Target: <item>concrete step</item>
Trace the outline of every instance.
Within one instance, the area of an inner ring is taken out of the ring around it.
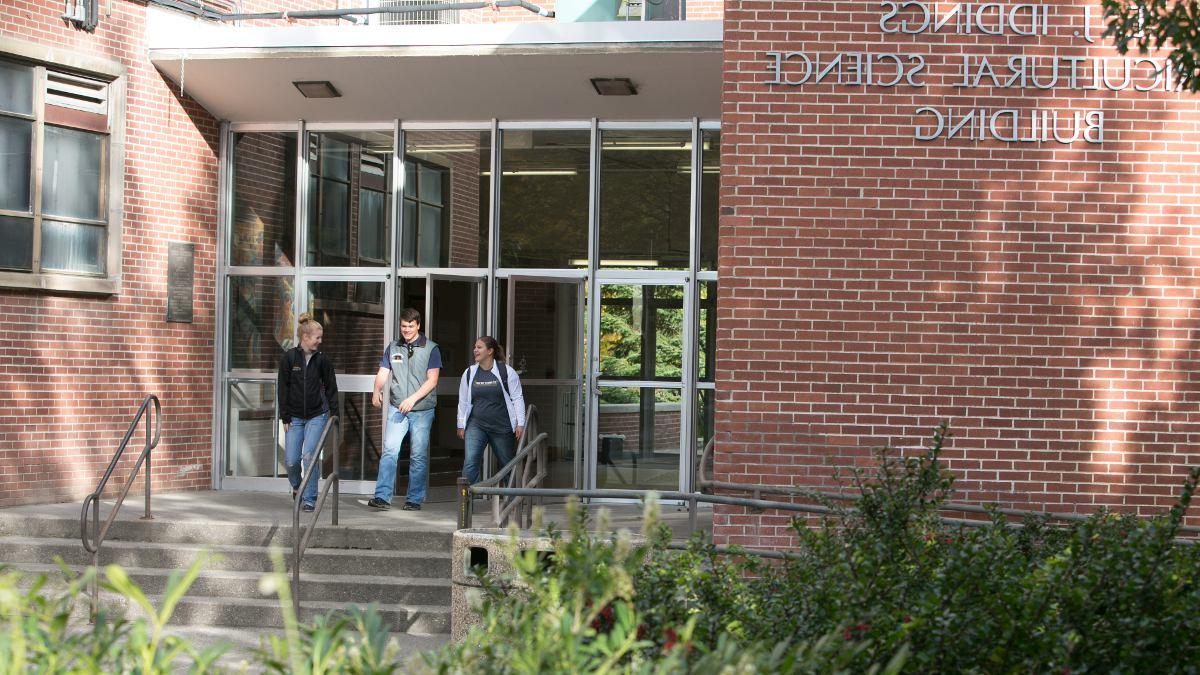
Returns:
[[[189,596],[179,602],[170,620],[171,626],[211,626],[282,629],[284,625],[283,616],[278,598],[244,598],[238,599]],[[422,635],[433,635],[450,633],[450,605],[378,604],[377,611],[383,624],[391,632]],[[304,601],[301,607],[300,622],[311,623],[317,615],[326,615],[334,611],[347,609],[347,603],[320,601]],[[131,617],[140,615],[141,609],[124,598],[110,593],[102,593],[102,601],[105,606]],[[160,607],[162,600],[159,596],[146,596],[153,606]]]
[[[200,552],[206,550],[218,556],[208,561],[205,568],[209,570],[271,571],[272,563],[268,550],[259,546],[231,545],[211,545],[110,541],[104,544],[100,558],[100,565],[115,564],[128,568],[180,569],[188,567]],[[310,546],[303,557],[302,572],[313,574],[437,578],[450,578],[450,552],[315,548]],[[57,538],[6,536],[0,540],[0,562],[51,564],[59,556],[67,565],[88,565],[91,561],[80,542]],[[285,563],[290,560],[290,549],[282,551]]]
[[[279,629],[267,629],[248,631],[242,628],[192,626],[173,626],[168,627],[168,634],[182,638],[198,649],[202,649],[219,644],[230,647],[217,662],[217,666],[228,672],[255,672],[250,669],[255,651],[264,645],[268,637],[274,635],[282,638],[285,634]],[[420,653],[440,648],[450,641],[450,634],[435,634],[427,635],[403,633],[391,633],[390,639],[398,648],[399,658],[406,663],[411,658],[419,658]],[[241,668],[244,662],[247,668]],[[183,665],[184,659],[179,664]]]
[[[370,603],[422,605],[449,605],[451,598],[451,582],[448,578],[341,575],[301,573],[301,596],[303,600],[334,602],[366,605]],[[264,573],[255,571],[209,570],[201,573],[189,589],[188,596],[223,598],[260,598],[259,583]],[[163,569],[125,568],[126,573],[147,595],[164,593],[171,572]],[[56,565],[20,563],[12,567],[29,575],[45,574],[50,581],[61,577]],[[77,566],[72,570],[79,574],[84,568]]]
[[[288,549],[292,544],[291,513],[280,513],[280,522],[269,524],[165,520],[116,520],[107,534],[106,542],[121,541],[147,541],[162,543],[261,546],[277,545]],[[308,547],[410,551],[450,551],[453,533],[446,531],[418,531],[381,528],[338,526],[327,525],[330,515],[328,504],[321,516],[322,523],[314,531]],[[66,518],[32,518],[15,514],[0,512],[0,535],[69,539],[79,542],[81,538],[79,520]],[[302,525],[308,521],[302,516]],[[126,513],[127,506],[122,509],[122,514]]]

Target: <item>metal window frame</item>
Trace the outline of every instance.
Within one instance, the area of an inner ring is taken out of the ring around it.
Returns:
[[[33,121],[30,178],[30,212],[3,212],[7,215],[32,219],[31,270],[0,270],[0,288],[29,289],[99,295],[112,295],[121,293],[124,209],[125,123],[127,111],[127,70],[122,64],[102,58],[72,53],[0,35],[0,58],[27,65],[34,69],[32,115],[3,113],[3,115]],[[107,88],[107,127],[101,159],[100,179],[104,189],[99,190],[100,208],[105,220],[51,217],[53,221],[102,226],[105,230],[104,251],[100,254],[106,268],[102,274],[43,268],[41,257],[42,227],[44,221],[42,191],[46,117],[46,89],[49,72],[78,73],[104,83]]]
[[[217,349],[214,367],[214,487],[228,489],[270,490],[283,488],[281,478],[225,480],[223,454],[227,445],[227,383],[232,380],[269,380],[274,373],[226,370],[228,343],[229,278],[237,276],[291,278],[298,308],[307,307],[307,281],[332,280],[384,281],[387,298],[385,336],[390,340],[395,335],[400,285],[404,279],[423,279],[428,287],[436,278],[484,282],[483,297],[478,317],[493,335],[498,329],[499,280],[536,278],[578,283],[583,299],[580,321],[584,336],[599,335],[600,303],[595,301],[603,284],[676,285],[684,288],[684,340],[683,371],[679,381],[610,380],[599,377],[599,353],[596,339],[585,339],[582,369],[578,380],[536,380],[537,385],[576,385],[581,406],[575,484],[587,489],[595,486],[600,387],[669,389],[681,392],[679,489],[686,491],[694,487],[692,436],[695,432],[696,398],[701,391],[716,391],[716,382],[698,382],[699,283],[718,281],[717,270],[699,270],[700,202],[702,198],[703,132],[721,129],[719,120],[602,121],[596,118],[589,120],[497,120],[473,122],[407,121],[344,123],[298,121],[282,123],[222,123],[218,213],[218,313],[215,323]],[[603,131],[689,131],[692,145],[688,268],[676,270],[600,268],[598,260],[602,146]],[[588,266],[581,268],[500,268],[502,131],[509,129],[589,131],[588,230]],[[405,153],[407,131],[490,131],[490,203],[487,218],[487,259],[484,266],[465,268],[401,267],[404,220]],[[309,131],[390,131],[393,135],[391,207],[388,211],[388,247],[392,254],[391,265],[379,267],[315,267],[307,265],[308,158],[306,150]],[[235,133],[297,132],[295,267],[227,266],[232,225],[232,141]],[[371,481],[349,481],[345,487],[371,491]],[[425,322],[433,326],[427,288]]]

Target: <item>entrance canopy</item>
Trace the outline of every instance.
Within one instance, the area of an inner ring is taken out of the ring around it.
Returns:
[[[300,119],[340,122],[403,120],[570,119],[647,120],[719,117],[722,57],[721,21],[481,24],[388,26],[323,25],[252,28],[215,24],[151,8],[148,35],[151,62],[218,118],[236,122],[275,122]],[[591,78],[628,78],[638,90],[634,96],[600,96],[592,86]],[[305,98],[292,82],[327,81],[341,94],[336,98]]]

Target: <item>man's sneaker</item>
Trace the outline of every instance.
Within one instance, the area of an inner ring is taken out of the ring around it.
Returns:
[[[402,506],[402,510],[409,511],[417,511],[421,510],[421,505],[419,504],[406,501],[404,505]]]
[[[315,505],[310,503],[303,503],[301,509],[305,512],[313,512],[315,509]]]
[[[390,508],[390,503],[376,497],[374,497],[367,502],[367,506],[374,508],[383,509],[385,510]]]

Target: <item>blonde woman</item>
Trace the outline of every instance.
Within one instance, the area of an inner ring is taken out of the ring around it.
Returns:
[[[303,469],[313,470],[314,457],[321,434],[331,415],[337,415],[338,405],[336,376],[332,362],[319,348],[323,337],[323,328],[308,312],[299,317],[299,346],[285,352],[280,361],[278,376],[278,414],[285,427],[285,462],[294,500],[303,477]],[[318,480],[314,478],[308,484],[302,497],[302,510],[314,511],[318,490]]]

